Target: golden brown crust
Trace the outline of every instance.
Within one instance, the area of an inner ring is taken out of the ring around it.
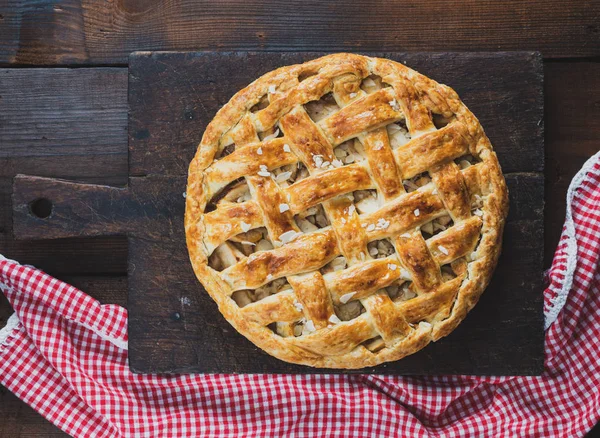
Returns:
[[[450,333],[464,318],[488,284],[499,257],[502,232],[508,208],[507,188],[496,157],[481,125],[453,91],[394,61],[341,53],[269,72],[232,97],[207,127],[189,170],[185,222],[187,244],[194,271],[227,320],[241,333],[265,351],[285,361],[318,367],[339,368],[361,368],[399,359]],[[209,265],[209,259],[229,241],[264,226],[274,249],[260,250],[247,256],[233,249],[227,266],[219,272]],[[241,308],[232,297],[234,293],[254,290],[283,277],[290,286]],[[350,139],[358,139],[364,148],[365,161],[335,165],[334,148]],[[330,224],[316,231],[302,232],[294,217],[320,204]],[[297,162],[306,166],[308,177],[284,186],[269,176],[271,171]],[[303,105],[318,100],[331,92],[339,109],[321,120],[313,121]],[[372,212],[358,212],[347,195],[358,190],[377,190],[379,207]],[[221,191],[241,178],[248,186],[249,196],[236,202],[225,200],[208,208]],[[397,252],[380,259],[370,258],[367,243],[389,238]],[[454,224],[426,240],[419,227],[448,214]],[[409,281],[415,298],[396,301],[384,290],[392,283]],[[386,125],[403,121],[411,139],[394,149]],[[336,317],[336,307],[359,301],[365,313],[342,322]],[[408,194],[402,182],[426,172],[431,181]],[[387,85],[369,93],[360,84],[371,75]],[[324,266],[341,255],[348,266],[326,273]],[[471,154],[477,162],[465,168],[453,160]],[[444,119],[447,124],[436,128],[432,114]],[[442,266],[452,267],[455,278],[446,278]],[[299,321],[304,321],[303,333],[293,333]],[[227,146],[234,150],[228,155],[218,158]],[[269,327],[277,324],[277,334]]]

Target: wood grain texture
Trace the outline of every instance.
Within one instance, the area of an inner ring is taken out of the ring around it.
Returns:
[[[11,178],[18,173],[24,173],[114,184],[125,184],[127,175],[127,75],[125,69],[114,68],[76,69],[0,69],[0,178]]]
[[[281,50],[292,51],[313,50],[340,51],[405,50],[409,51],[540,50],[546,57],[593,56],[600,54],[600,34],[598,20],[600,2],[588,0],[566,2],[559,0],[504,1],[482,0],[424,2],[415,0],[399,2],[363,1],[330,2],[314,1],[293,2],[278,0],[248,2],[243,0],[203,1],[182,0],[174,1],[160,0],[150,1],[128,0],[105,2],[90,0],[69,0],[25,2],[14,0],[5,0],[0,8],[0,62],[6,63],[48,65],[125,63],[129,53],[138,50]]]
[[[73,237],[86,237],[120,235],[137,236],[157,242],[174,239],[177,233],[182,233],[185,177],[174,178],[157,175],[138,178],[130,178],[127,187],[114,187],[103,185],[78,183],[49,178],[18,175],[14,178],[12,203],[13,207],[14,234],[17,239],[57,239]],[[36,216],[31,204],[40,199],[48,200],[52,210],[47,218]]]
[[[46,178],[17,175],[14,180],[12,206],[13,204],[13,232],[17,239],[54,239],[70,237],[108,236],[126,234],[128,222],[128,208],[130,204],[129,189],[100,185],[91,185]],[[36,216],[33,206],[41,199],[48,201],[48,217]]]
[[[126,96],[119,92],[127,86],[127,78],[121,68],[66,69],[46,69],[42,74],[35,70],[11,69],[0,69],[0,92],[1,98],[0,127],[0,138],[3,142],[0,157],[56,156],[81,156],[118,155],[127,153],[123,145],[127,135]]]

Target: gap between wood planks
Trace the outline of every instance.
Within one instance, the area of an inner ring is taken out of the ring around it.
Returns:
[[[214,50],[281,50],[300,51],[317,47],[321,50],[342,51],[374,50],[399,48],[412,51],[443,50],[540,50],[548,57],[595,56],[600,49],[600,35],[598,23],[599,2],[548,0],[510,0],[503,2],[472,0],[442,0],[435,2],[291,2],[280,0],[200,2],[185,0],[174,3],[163,0],[144,2],[125,0],[117,2],[97,2],[65,0],[21,2],[0,9],[0,62],[37,65],[78,64],[120,64],[131,51],[161,48],[165,50],[207,49]]]

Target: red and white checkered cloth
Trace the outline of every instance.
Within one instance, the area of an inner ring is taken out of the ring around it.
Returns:
[[[587,163],[569,189],[567,219],[549,276],[545,307],[547,321],[545,373],[539,377],[386,377],[370,375],[183,375],[179,376],[133,375],[127,365],[127,310],[115,305],[102,305],[88,295],[37,270],[6,259],[0,259],[0,285],[16,312],[0,335],[0,382],[64,431],[78,437],[106,437],[207,436],[221,437],[274,436],[299,437],[343,436],[512,437],[572,437],[584,435],[600,418],[600,213],[600,152]]]

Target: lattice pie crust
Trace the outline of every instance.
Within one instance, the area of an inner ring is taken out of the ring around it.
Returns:
[[[285,361],[317,367],[360,368],[402,358],[449,334],[465,317],[488,284],[500,252],[502,232],[508,208],[506,185],[494,151],[479,122],[452,90],[394,61],[351,54],[336,54],[269,72],[232,97],[207,127],[189,170],[185,222],[188,249],[195,273],[226,319],[241,333],[269,354]]]

